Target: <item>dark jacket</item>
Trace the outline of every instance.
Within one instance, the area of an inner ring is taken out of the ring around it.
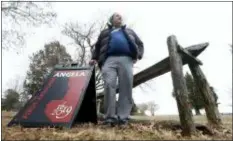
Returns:
[[[112,26],[108,26],[108,28],[102,31],[99,36],[95,45],[95,48],[93,52],[92,53],[92,59],[97,60],[99,68],[101,69],[107,57],[107,51],[109,46],[109,42],[111,37],[111,31],[113,30]],[[133,30],[129,28],[126,28],[126,26],[123,26],[121,27],[126,38],[130,46],[130,49],[132,53],[132,59],[135,60],[139,59],[140,60],[143,56],[144,52],[144,48],[143,43]]]

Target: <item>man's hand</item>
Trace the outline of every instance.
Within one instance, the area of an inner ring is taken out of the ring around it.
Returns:
[[[89,63],[90,65],[94,65],[98,63],[97,62],[96,60],[90,60]]]

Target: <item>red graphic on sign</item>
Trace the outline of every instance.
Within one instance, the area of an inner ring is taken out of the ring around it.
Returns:
[[[55,74],[54,77],[61,77],[61,75],[57,72],[59,72],[62,74],[69,74],[68,89],[63,99],[59,100],[53,100],[49,103],[46,106],[45,112],[48,118],[53,122],[69,122],[71,119],[74,113],[75,108],[79,102],[80,96],[85,85],[87,74],[89,72],[82,70],[83,71],[78,70],[80,71],[75,70],[77,71],[58,71],[53,74]],[[77,74],[77,75],[70,75],[72,74]],[[78,74],[82,74],[80,75],[79,76]]]
[[[73,109],[74,108],[70,105],[67,105],[67,102],[64,100],[54,100],[52,101],[48,104],[47,104],[45,112],[49,119],[53,122],[58,122],[62,120],[62,122],[68,122],[70,119],[72,115],[71,114],[71,113]]]
[[[36,96],[30,100],[32,104],[31,103],[30,107],[28,107],[23,115],[22,119],[23,118],[24,119],[28,119],[28,117],[32,114],[33,110],[37,107],[38,104],[45,95],[50,87],[51,87],[54,82],[55,82],[56,78],[51,78],[46,86],[41,93],[37,96]]]

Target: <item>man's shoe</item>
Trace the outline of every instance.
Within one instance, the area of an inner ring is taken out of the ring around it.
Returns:
[[[126,119],[119,119],[118,122],[118,126],[122,127],[126,127],[128,124],[128,120]]]
[[[116,120],[114,119],[106,119],[105,121],[104,119],[103,125],[112,126],[112,127],[116,125]]]

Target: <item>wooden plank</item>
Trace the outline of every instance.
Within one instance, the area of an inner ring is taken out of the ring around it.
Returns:
[[[202,61],[195,57],[190,53],[189,52],[189,51],[181,47],[178,48],[179,53],[181,53],[182,57],[183,60],[187,60],[189,62],[195,63],[201,65],[203,65]]]
[[[203,99],[204,100],[206,115],[209,123],[215,127],[220,127],[221,123],[222,125],[220,114],[216,103],[214,99],[213,94],[211,90],[207,80],[199,65],[195,64],[189,64],[189,67],[193,76],[194,80]]]
[[[169,57],[167,57],[165,58],[159,62],[134,75],[133,87],[135,87],[147,81],[164,74],[170,71],[170,66]],[[193,45],[189,47],[185,48],[186,50],[192,54],[192,56],[197,57],[200,53],[206,49],[209,44],[207,43],[203,43],[201,44]],[[102,93],[98,95],[97,94],[97,98],[103,98],[103,93]],[[182,59],[183,65],[187,64],[188,61],[187,60],[183,60]],[[118,88],[117,90],[117,94],[119,92]]]
[[[171,70],[172,81],[173,83],[176,100],[178,108],[180,121],[182,128],[182,135],[186,136],[190,136],[195,132],[195,128],[192,113],[190,103],[188,99],[188,92],[185,80],[183,74],[183,67],[181,55],[178,52],[178,47],[177,49],[178,44],[175,36],[169,36],[167,40],[168,47],[169,53],[170,59],[169,57],[170,62]]]

